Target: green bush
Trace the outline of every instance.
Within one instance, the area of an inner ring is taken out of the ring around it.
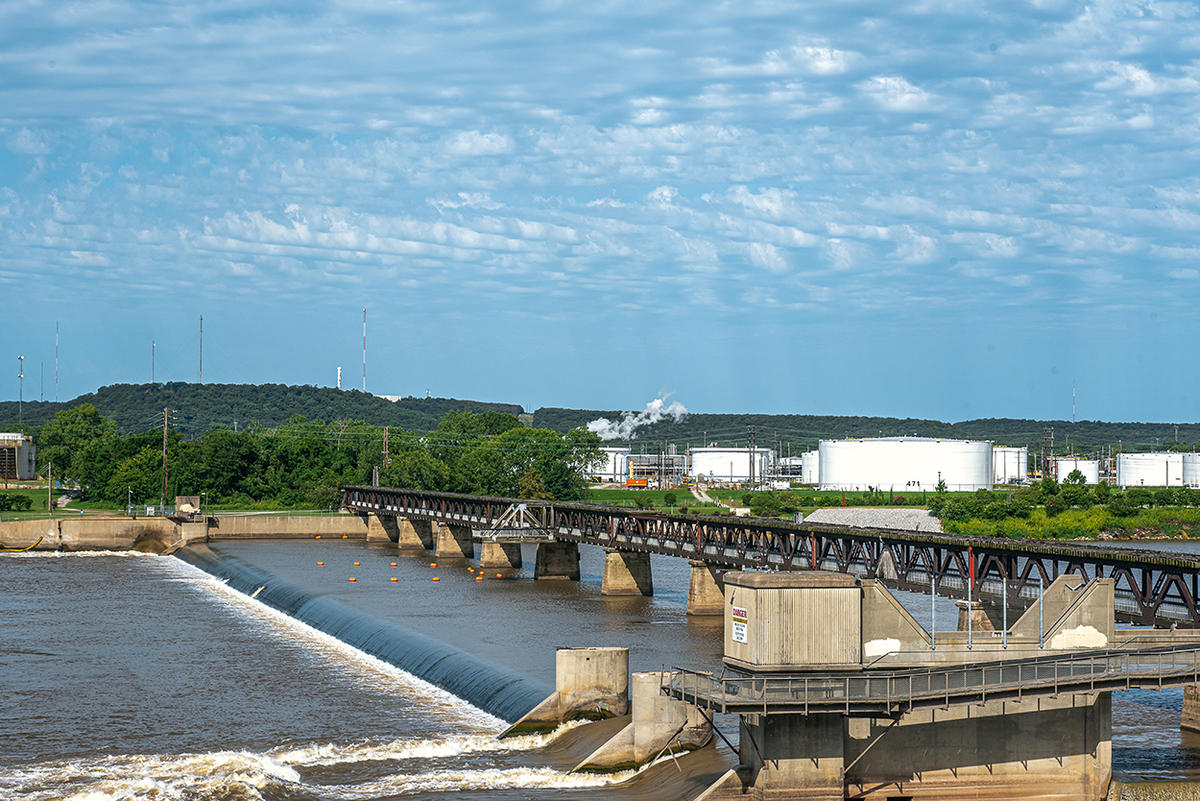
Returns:
[[[1044,505],[1045,513],[1047,517],[1052,518],[1066,510],[1068,506],[1066,499],[1059,495],[1049,495],[1046,499]]]
[[[32,498],[24,494],[10,494],[0,493],[0,512],[13,511],[29,511],[32,507]]]

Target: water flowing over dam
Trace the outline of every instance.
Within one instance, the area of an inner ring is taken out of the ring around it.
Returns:
[[[505,721],[513,721],[531,709],[549,693],[550,687],[441,642],[355,610],[333,599],[314,595],[279,577],[245,563],[233,555],[215,552],[203,544],[178,550],[176,557],[228,582],[230,586],[269,606],[434,685]]]

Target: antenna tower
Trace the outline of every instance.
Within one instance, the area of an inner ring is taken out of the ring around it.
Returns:
[[[199,317],[199,383],[203,385],[203,316],[202,313]]]
[[[55,402],[58,402],[59,398],[59,323],[56,319],[55,348]]]
[[[363,310],[363,345],[362,374],[362,391],[366,393],[366,318],[367,312],[365,308]]]

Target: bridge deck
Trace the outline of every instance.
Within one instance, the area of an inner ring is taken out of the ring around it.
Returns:
[[[667,694],[709,710],[724,713],[838,713],[848,716],[893,716],[919,708],[939,708],[997,700],[1026,699],[1075,693],[1175,686],[1200,682],[1200,643],[1128,650],[1116,649],[1061,653],[1026,659],[912,669],[829,674],[807,673],[720,676],[674,667],[663,674],[662,687]]]

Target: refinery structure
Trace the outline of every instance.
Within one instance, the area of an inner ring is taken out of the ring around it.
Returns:
[[[878,490],[896,493],[934,491],[940,486],[949,491],[974,491],[1027,484],[1049,474],[1061,483],[1076,479],[1089,486],[1103,482],[1123,487],[1200,487],[1200,453],[1161,452],[1121,453],[1105,456],[1030,454],[1029,447],[1001,445],[988,441],[922,437],[822,439],[817,448],[797,456],[782,456],[766,447],[694,447],[681,451],[671,445],[654,452],[637,453],[628,447],[603,447],[604,461],[590,476],[596,482],[642,488],[667,488],[696,481],[708,485],[782,489],[794,486],[805,486],[828,491]]]

